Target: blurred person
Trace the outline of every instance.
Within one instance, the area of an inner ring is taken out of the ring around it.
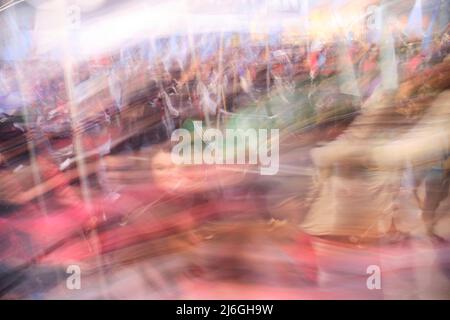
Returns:
[[[205,121],[207,126],[211,126],[213,118],[217,113],[218,103],[218,96],[213,94],[214,87],[210,86],[212,75],[212,68],[208,66],[201,69],[199,78],[197,83],[196,94],[198,98],[199,109],[201,109],[202,117]]]
[[[402,84],[398,92],[389,94],[378,88],[366,102],[361,113],[341,136],[324,146],[312,150],[312,158],[318,170],[318,178],[317,187],[310,213],[303,223],[305,230],[310,230],[316,234],[332,234],[352,238],[356,241],[388,235],[395,219],[395,211],[394,200],[398,193],[400,180],[396,166],[403,168],[408,159],[414,165],[427,163],[427,167],[445,160],[448,150],[447,130],[444,125],[448,122],[446,97],[450,79],[446,72],[450,66],[446,63],[437,66],[423,75],[418,75],[410,81]],[[441,169],[441,174],[432,174],[430,184],[432,180],[444,189],[440,194],[430,189],[428,210],[433,210],[439,201],[440,197],[446,194],[446,171]],[[439,135],[439,144],[435,143],[426,147],[425,142],[435,135]],[[419,89],[425,90],[426,96],[416,94]],[[430,216],[431,212],[425,212],[425,221]],[[355,193],[356,189],[365,191]],[[399,107],[405,102],[406,107]],[[430,172],[438,173],[434,169]],[[392,109],[393,104],[398,106]]]
[[[406,66],[406,76],[408,77],[412,77],[424,67],[425,59],[425,53],[421,52],[421,50],[419,49],[415,49],[411,55],[411,57],[407,62],[405,68]]]
[[[320,74],[321,69],[325,63],[326,59],[325,47],[321,42],[319,43],[318,43],[316,48],[310,52],[309,56],[310,76],[311,82],[315,82],[314,81]]]
[[[369,98],[381,82],[379,64],[379,54],[380,54],[378,46],[374,44],[372,44],[367,51],[360,61],[358,71],[360,82],[360,86],[362,90],[362,99],[365,100]]]

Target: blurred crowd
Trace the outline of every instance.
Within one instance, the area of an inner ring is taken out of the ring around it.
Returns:
[[[53,60],[5,61],[1,62],[1,95],[2,133],[10,130],[7,124],[12,122],[17,130],[31,129],[35,135],[48,140],[71,137],[72,131],[82,130],[114,131],[113,145],[136,150],[145,143],[156,143],[166,140],[174,129],[181,126],[186,119],[202,119],[209,125],[216,124],[221,114],[234,111],[265,96],[277,94],[283,97],[288,92],[300,88],[306,89],[310,95],[320,86],[321,91],[333,91],[349,82],[355,89],[350,94],[358,97],[361,105],[381,83],[383,70],[382,53],[378,44],[354,39],[350,36],[344,39],[337,36],[333,42],[312,41],[299,44],[255,44],[246,37],[235,35],[231,41],[224,41],[219,33],[195,36],[193,43],[208,43],[206,47],[188,47],[188,37],[158,39],[152,43],[139,43],[87,61],[76,61],[69,65]],[[393,44],[395,68],[392,72],[402,83],[446,59],[449,48],[449,31],[445,30],[426,43],[420,39],[409,39],[403,34],[395,35]],[[325,81],[343,73],[345,69],[354,75],[346,79],[339,78],[335,81]],[[2,150],[3,165],[9,156],[10,152]],[[342,64],[342,55],[346,63]]]
[[[194,120],[202,120],[207,127],[224,127],[229,119],[251,105],[263,110],[263,116],[269,119],[279,116],[279,108],[266,103],[267,99],[275,99],[287,111],[296,101],[296,93],[301,92],[300,108],[313,110],[299,115],[309,117],[299,131],[305,133],[306,128],[325,127],[331,123],[337,129],[336,123],[362,111],[385,85],[385,95],[394,95],[390,108],[402,117],[413,119],[430,105],[429,99],[448,89],[450,82],[450,27],[425,39],[409,38],[402,33],[392,35],[392,40],[378,43],[336,35],[335,41],[306,40],[288,44],[277,42],[255,43],[246,35],[208,34],[156,39],[152,41],[134,43],[82,62],[75,57],[67,57],[62,62],[45,59],[0,62],[0,179],[6,182],[0,185],[0,218],[7,220],[9,214],[19,207],[33,201],[45,207],[44,197],[52,192],[60,201],[72,206],[80,202],[80,195],[71,187],[80,186],[84,203],[89,197],[88,184],[113,203],[123,195],[107,177],[105,158],[126,155],[139,159],[142,150],[165,149],[166,155],[158,154],[152,158],[152,182],[159,183],[152,192],[150,204],[168,202],[180,212],[187,207],[205,203],[211,192],[207,184],[199,188],[193,202],[183,202],[170,193],[168,201],[160,191],[181,183],[180,192],[188,192],[188,185],[200,179],[197,173],[173,173],[170,179],[162,171],[173,168],[166,150],[173,131],[178,128],[190,128]],[[87,229],[104,233],[103,249],[107,252],[129,245],[130,238],[140,235],[141,229],[130,229],[129,233],[116,234],[118,240],[110,240],[114,237],[110,224],[104,225],[90,218]],[[188,241],[195,242],[195,237],[186,230],[197,225],[186,217],[168,221],[158,220],[163,231],[150,228],[154,221],[147,221],[148,232],[181,230]],[[264,211],[259,217],[274,223],[264,204],[264,188],[255,189],[254,185],[248,189],[242,187],[229,191],[254,197],[253,209]],[[438,200],[432,197],[437,194],[430,190],[424,209],[429,221],[441,200],[443,189],[440,185]],[[427,180],[431,189],[437,184],[448,183],[449,168],[444,165],[438,178]],[[193,219],[205,218],[213,211],[231,204],[225,200],[198,213]],[[10,175],[21,171],[24,166],[31,168],[33,182],[20,180],[20,174]],[[127,224],[128,214],[119,213],[117,220],[103,219],[109,223]],[[346,110],[340,119],[335,111],[338,107]],[[313,155],[314,164],[321,170],[321,161]],[[141,215],[146,209],[131,210],[134,214]],[[439,160],[448,161],[448,154]],[[344,155],[346,148],[336,152]],[[293,135],[290,139],[303,139]],[[73,177],[68,173],[78,171]],[[367,138],[375,131],[368,131]],[[24,188],[24,182],[32,186]]]

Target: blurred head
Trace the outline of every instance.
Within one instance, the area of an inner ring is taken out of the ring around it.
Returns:
[[[371,45],[371,47],[369,49],[369,57],[374,58],[374,59],[378,57],[379,53],[379,48],[375,45]]]

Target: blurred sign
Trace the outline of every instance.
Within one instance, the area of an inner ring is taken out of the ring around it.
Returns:
[[[77,30],[80,28],[81,22],[81,9],[79,6],[75,5],[71,5],[67,7],[66,12],[66,20],[67,26],[69,30]]]
[[[375,5],[371,5],[367,7],[366,12],[366,26],[368,30],[375,30],[377,25],[376,22],[376,14],[378,7]]]

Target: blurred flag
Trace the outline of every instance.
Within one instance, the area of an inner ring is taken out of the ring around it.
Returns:
[[[438,17],[440,6],[440,0],[436,0],[434,6],[429,24],[424,36],[424,38],[422,42],[422,51],[426,52],[427,51],[429,50],[430,45],[432,41],[434,24]]]
[[[422,14],[422,1],[420,0],[416,0],[415,4],[409,16],[407,25],[405,29],[405,34],[410,37],[420,37],[420,39],[423,35]]]
[[[367,41],[370,43],[379,43],[381,40],[383,28],[383,8],[380,6],[371,5],[373,6],[369,6],[367,14],[367,30],[368,28]]]

